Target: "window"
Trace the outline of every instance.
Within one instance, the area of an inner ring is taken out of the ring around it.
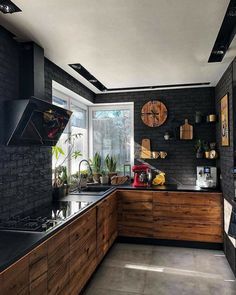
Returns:
[[[133,104],[128,104],[104,105],[94,106],[89,109],[90,115],[90,151],[91,157],[95,152],[99,152],[104,160],[107,154],[115,156],[118,162],[117,170],[121,172],[123,171],[123,165],[128,162],[132,164],[133,162]]]
[[[57,146],[61,147],[65,154],[66,155],[60,155],[57,161],[54,155],[52,162],[53,167],[61,165],[66,166],[69,175],[74,174],[78,171],[78,166],[81,159],[88,158],[88,110],[87,106],[75,99],[53,88],[53,104],[57,105],[57,106],[71,110],[73,112],[71,117],[69,123],[58,141]],[[80,151],[83,155],[76,158],[76,159],[71,156],[76,151]],[[81,134],[77,139],[74,135],[76,134]],[[71,138],[73,140],[68,140]]]

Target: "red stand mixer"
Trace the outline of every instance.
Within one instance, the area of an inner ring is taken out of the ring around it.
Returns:
[[[146,164],[142,164],[140,165],[134,165],[132,168],[133,173],[134,171],[134,178],[133,187],[146,187],[150,185],[152,179],[151,170],[150,166]]]

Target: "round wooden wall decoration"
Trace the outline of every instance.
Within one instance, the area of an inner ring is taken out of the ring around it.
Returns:
[[[158,127],[160,126],[166,121],[168,113],[166,106],[160,101],[156,100],[152,100],[154,101],[150,101],[143,105],[141,112],[141,117],[143,121],[143,123],[150,127]]]

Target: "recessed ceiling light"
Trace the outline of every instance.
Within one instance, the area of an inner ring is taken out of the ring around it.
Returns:
[[[94,86],[101,91],[105,91],[106,89],[106,87],[91,74],[80,64],[79,63],[77,64],[70,64],[68,65],[72,68],[84,78],[88,81]]]
[[[231,0],[229,4],[225,15],[220,29],[218,34],[214,45],[209,58],[208,61],[209,63],[216,62],[221,62],[223,59],[231,43],[234,38],[236,31],[236,0]]]
[[[8,0],[0,0],[0,11],[5,14],[11,13],[10,14],[17,12],[21,12],[22,10],[13,3],[12,1]]]

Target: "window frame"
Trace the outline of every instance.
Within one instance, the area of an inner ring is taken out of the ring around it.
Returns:
[[[108,103],[94,104],[93,106],[89,106],[89,132],[88,130],[89,138],[89,158],[92,158],[94,153],[93,146],[93,132],[92,115],[93,111],[100,110],[125,110],[129,109],[131,114],[131,124],[132,128],[131,133],[131,139],[130,158],[130,162],[131,166],[134,165],[134,103],[132,102],[126,102],[124,103]]]
[[[80,96],[75,94],[73,96],[73,92],[65,93],[64,91],[53,86],[52,89],[52,104],[53,102],[53,97],[64,100],[67,104],[66,109],[70,110],[72,104],[79,108],[86,111],[87,112],[86,117],[87,115],[86,121],[86,125],[87,135],[87,139],[85,143],[87,146],[87,154],[89,158],[89,106],[82,101],[85,100],[81,97],[82,102],[77,100],[81,99],[80,98]],[[71,167],[72,169],[71,160],[72,162],[71,157],[68,157],[67,161],[68,165],[68,175],[72,175]],[[71,134],[72,130],[71,125],[71,121],[70,119],[66,128],[68,131],[68,139]],[[68,153],[69,149],[68,148],[67,146],[66,153]]]

